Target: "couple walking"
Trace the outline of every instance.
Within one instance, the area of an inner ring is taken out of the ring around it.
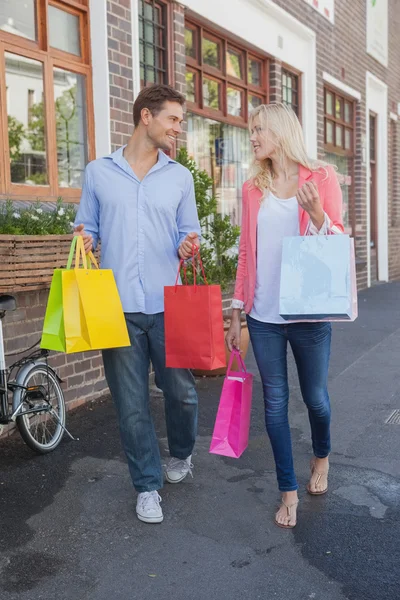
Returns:
[[[188,370],[165,368],[165,351],[163,289],[174,283],[179,260],[191,258],[193,245],[200,246],[200,229],[195,200],[193,179],[189,171],[166,154],[172,151],[182,130],[184,97],[168,85],[154,85],[141,91],[133,106],[134,132],[126,145],[110,155],[88,163],[74,232],[83,236],[86,251],[94,249],[100,239],[102,246],[102,267],[113,269],[125,316],[132,346],[103,351],[105,374],[117,411],[122,442],[134,487],[138,493],[136,511],[138,518],[146,523],[160,523],[163,519],[160,492],[164,479],[175,485],[193,472],[191,459],[196,437],[198,402],[193,375]],[[240,345],[240,313],[245,310],[253,349],[263,384],[266,426],[274,454],[279,489],[283,495],[275,519],[278,526],[295,527],[298,500],[288,419],[287,343],[291,345],[296,360],[302,395],[309,412],[313,454],[308,492],[320,495],[327,490],[330,446],[330,408],[327,383],[331,336],[330,323],[283,322],[278,310],[280,267],[283,236],[341,234],[341,191],[333,168],[307,157],[300,124],[293,110],[281,104],[259,106],[250,116],[250,142],[254,151],[253,173],[243,188],[242,226],[231,324],[226,339],[229,350]],[[153,366],[157,385],[163,391],[170,458],[163,473],[158,443],[150,410],[148,377],[150,361]]]

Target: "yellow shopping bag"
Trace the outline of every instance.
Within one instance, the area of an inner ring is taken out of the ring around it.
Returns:
[[[85,256],[83,240],[81,236],[75,236],[72,243],[67,268],[58,270],[54,274],[48,302],[44,324],[41,347],[53,350],[69,353],[118,347],[129,346],[130,342],[123,311],[113,273],[107,269],[99,269],[92,252]],[[75,269],[71,268],[75,249]],[[92,263],[96,269],[90,268]]]
[[[83,334],[87,332],[90,343],[91,349],[103,349],[130,346],[130,341],[122,306],[113,273],[111,269],[99,269],[92,252],[86,255],[96,268],[75,269],[74,274],[79,293],[81,314],[84,318],[86,329],[81,328]],[[79,236],[77,243],[77,253],[81,253],[82,260],[85,261],[84,246],[82,238]]]
[[[56,269],[53,274],[45,315],[42,334],[41,347],[50,350],[69,353],[87,350],[91,348],[80,299],[78,286],[74,274],[74,270],[71,270],[78,237],[73,237],[66,269]],[[79,267],[79,254],[77,254],[75,268]],[[67,335],[65,329],[65,317],[67,321]],[[63,307],[67,307],[66,312]]]

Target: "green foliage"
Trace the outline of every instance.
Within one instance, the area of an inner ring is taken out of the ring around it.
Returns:
[[[39,201],[27,208],[21,209],[16,208],[10,199],[0,206],[0,234],[17,235],[46,235],[55,234],[59,235],[71,233],[76,212],[74,206],[70,205],[63,205],[61,197],[57,201],[57,205],[55,211],[45,211]]]
[[[237,258],[232,251],[236,247],[240,234],[240,228],[231,224],[229,216],[223,216],[218,213],[217,206],[217,198],[212,194],[213,182],[207,173],[199,169],[195,161],[189,157],[186,148],[181,148],[178,153],[177,161],[190,170],[194,180],[195,194],[203,241],[201,249],[201,256],[208,283],[219,284],[224,291],[235,279],[237,263]]]
[[[9,141],[10,161],[16,161],[20,159],[20,147],[22,142],[24,138],[24,125],[19,121],[15,117],[8,115],[8,137]]]

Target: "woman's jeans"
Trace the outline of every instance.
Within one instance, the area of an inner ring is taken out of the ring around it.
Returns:
[[[149,366],[151,360],[155,373],[155,383],[164,392],[167,435],[170,455],[179,459],[185,459],[192,454],[196,436],[198,403],[194,377],[189,370],[184,369],[166,368],[164,322],[164,313],[149,315],[141,313],[125,313],[126,322],[132,346],[102,351],[106,378],[117,410],[122,442],[127,458],[131,476],[135,489],[139,492],[158,490],[163,486],[163,473],[158,442],[150,409],[149,394]]]
[[[248,326],[253,349],[262,380],[264,397],[266,426],[274,454],[279,490],[284,491],[292,491],[298,489],[293,463],[291,438],[288,417],[288,406],[289,394],[287,368],[287,343],[290,343],[295,359],[303,399],[308,409],[314,455],[319,458],[326,458],[330,452],[330,404],[327,386],[331,339],[331,324],[326,322],[310,323],[278,324],[263,323],[247,316]]]

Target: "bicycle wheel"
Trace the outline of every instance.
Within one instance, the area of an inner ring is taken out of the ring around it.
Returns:
[[[29,391],[23,393],[21,398],[23,402],[21,412],[32,409],[43,407],[43,411],[17,416],[16,422],[22,437],[26,444],[33,450],[41,454],[47,453],[55,449],[61,441],[64,431],[66,416],[65,401],[62,389],[54,372],[43,365],[35,365],[26,375],[21,385],[28,389],[38,386],[43,390],[46,396],[34,393],[30,395]]]

